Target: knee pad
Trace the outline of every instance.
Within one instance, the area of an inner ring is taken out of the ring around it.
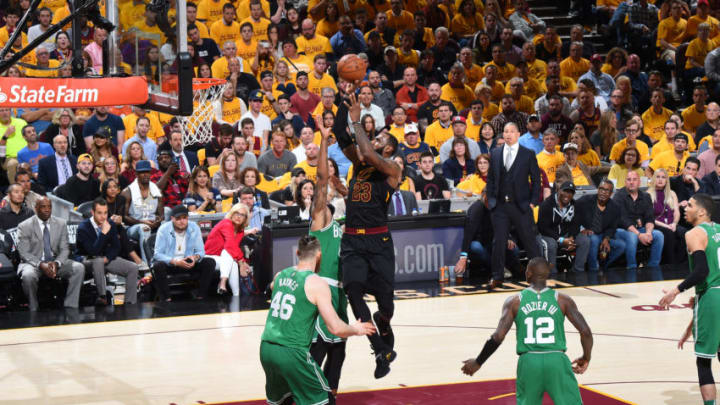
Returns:
[[[707,385],[714,385],[714,381],[711,368],[711,359],[705,358],[697,357],[696,362],[698,372],[699,384],[700,386]]]

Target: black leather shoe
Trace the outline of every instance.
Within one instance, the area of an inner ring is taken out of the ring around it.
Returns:
[[[489,283],[488,284],[488,290],[491,291],[498,288],[503,287],[503,281],[495,279],[491,279]]]

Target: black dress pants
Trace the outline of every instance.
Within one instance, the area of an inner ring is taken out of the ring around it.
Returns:
[[[540,256],[536,240],[536,234],[532,211],[528,209],[527,211],[523,212],[513,203],[508,203],[504,201],[498,201],[496,206],[491,212],[494,238],[491,259],[491,264],[492,278],[501,281],[504,279],[504,272],[506,257],[507,243],[509,236],[511,225],[514,226],[515,231],[518,238],[530,259]]]

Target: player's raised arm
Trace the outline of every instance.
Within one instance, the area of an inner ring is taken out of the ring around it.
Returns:
[[[463,373],[472,376],[482,365],[497,349],[502,343],[506,335],[513,325],[519,306],[520,300],[517,295],[513,295],[506,300],[503,306],[502,313],[497,329],[486,342],[480,354],[474,359],[465,360],[461,369]]]
[[[306,295],[309,301],[317,306],[320,315],[325,322],[330,332],[338,337],[345,338],[352,336],[359,336],[370,335],[376,332],[375,326],[370,322],[356,322],[350,326],[339,318],[333,306],[330,290],[328,284],[324,280],[317,276],[312,276],[307,278],[305,285],[305,289]]]
[[[593,344],[593,338],[591,330],[584,317],[579,311],[575,302],[568,296],[564,294],[558,294],[558,301],[564,314],[578,331],[581,338],[581,343],[583,350],[583,356],[573,361],[573,371],[578,374],[582,374],[586,371],[590,361]]]
[[[361,163],[357,155],[357,150],[356,146],[348,132],[349,125],[348,120],[348,105],[344,102],[339,103],[337,112],[332,130],[336,138],[338,144],[341,150],[348,160],[356,167]],[[354,92],[355,89],[353,85],[348,83],[347,93]]]
[[[329,171],[328,164],[328,139],[331,129],[325,127],[322,118],[315,120],[321,133],[321,141],[317,169],[317,183],[315,187],[315,194],[313,202],[313,209],[311,213],[311,231],[318,231],[325,228],[332,218],[327,207],[327,195]]]

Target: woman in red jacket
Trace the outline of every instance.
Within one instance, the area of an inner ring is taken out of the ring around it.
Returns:
[[[231,291],[234,296],[240,295],[239,277],[246,277],[251,273],[240,244],[245,234],[245,229],[249,222],[249,208],[241,203],[237,203],[229,210],[224,219],[217,224],[209,234],[205,243],[206,256],[214,258],[220,271],[220,280],[217,292],[224,295],[227,291],[227,284],[229,279]]]

